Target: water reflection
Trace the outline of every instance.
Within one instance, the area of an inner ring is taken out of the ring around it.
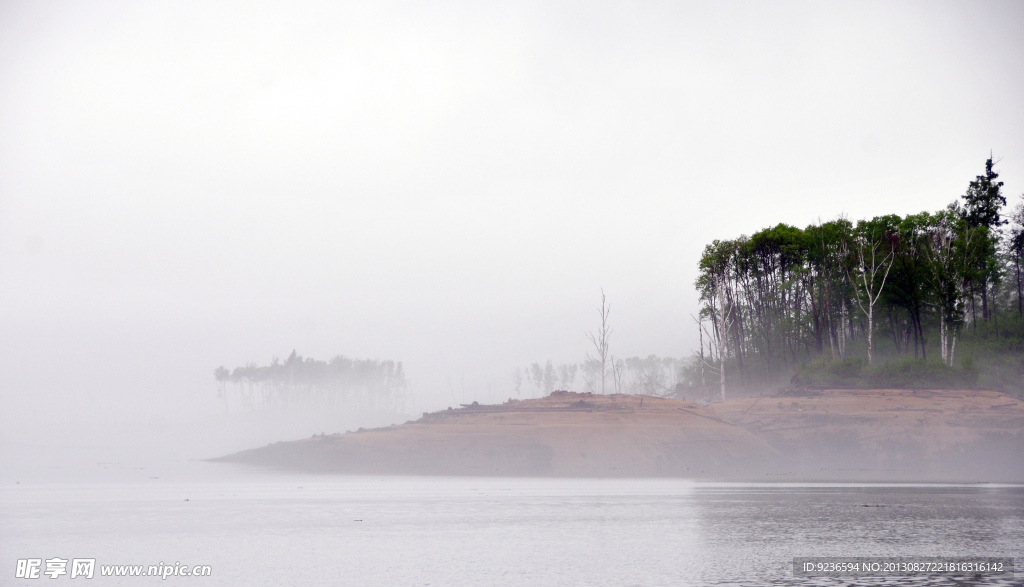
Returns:
[[[951,584],[950,578],[793,578],[792,558],[798,556],[1013,556],[1024,561],[1024,486],[813,484],[715,484],[670,480],[636,480],[302,476],[235,469],[230,475],[109,482],[4,484],[0,493],[0,550],[11,560],[28,557],[97,557],[97,564],[151,564],[167,560],[213,565],[213,579],[203,584],[516,585],[914,585]],[[200,578],[171,578],[161,584],[200,584]],[[96,577],[95,584],[134,584],[129,580]],[[1018,584],[1004,578],[970,584]]]

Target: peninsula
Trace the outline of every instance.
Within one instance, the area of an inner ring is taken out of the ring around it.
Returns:
[[[387,427],[277,443],[213,460],[322,473],[361,474],[592,477],[660,477],[760,481],[1024,481],[1024,402],[996,391],[894,390],[806,390],[706,404],[677,399],[630,395],[598,395],[560,391],[543,398],[484,405],[473,404],[423,415],[421,419]]]

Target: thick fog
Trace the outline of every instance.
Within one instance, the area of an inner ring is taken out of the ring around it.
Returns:
[[[57,453],[90,440],[113,447],[188,439],[187,456],[202,457],[317,429],[231,424],[212,371],[300,355],[326,361],[335,356],[402,361],[410,386],[406,417],[457,403],[499,401],[513,395],[513,370],[533,362],[582,360],[590,345],[584,334],[596,329],[602,287],[610,303],[613,354],[685,357],[696,349],[697,261],[705,244],[786,221],[799,226],[843,213],[852,218],[940,209],[962,193],[993,152],[1009,198],[1024,191],[1024,4],[1013,2],[937,3],[632,3],[46,2],[13,1],[0,4],[0,437],[8,463],[40,445]]]

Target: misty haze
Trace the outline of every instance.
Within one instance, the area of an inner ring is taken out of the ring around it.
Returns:
[[[34,2],[0,3],[0,586],[86,580],[99,584],[240,585],[1022,585],[1024,519],[1024,5],[1018,3],[668,3]]]

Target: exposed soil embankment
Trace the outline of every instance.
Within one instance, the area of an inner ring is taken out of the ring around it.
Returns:
[[[311,471],[362,474],[502,475],[612,477],[660,476],[760,480],[817,479],[821,480],[1024,481],[1024,402],[993,392],[860,390],[814,392],[800,396],[778,396],[744,399],[703,406],[682,400],[620,395],[606,396],[557,392],[545,398],[430,413],[413,423],[275,444],[216,459]]]
[[[919,390],[833,390],[794,392],[787,395],[744,399],[707,405],[705,410],[724,420],[741,426],[788,457],[787,470],[778,472],[802,478],[817,478],[833,480],[1024,481],[1024,402],[1001,393],[988,391]]]

